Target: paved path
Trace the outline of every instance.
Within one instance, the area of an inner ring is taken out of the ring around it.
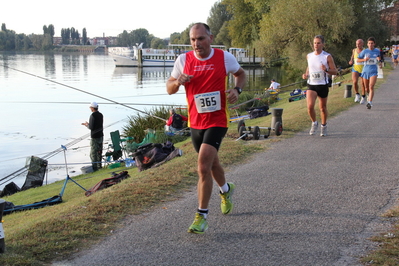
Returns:
[[[257,154],[241,165],[231,168],[227,173],[227,179],[238,185],[234,197],[236,205],[232,215],[223,216],[219,211],[220,201],[215,188],[211,201],[208,231],[203,235],[185,233],[193,219],[197,201],[194,189],[178,200],[166,203],[149,213],[128,217],[120,229],[91,249],[78,253],[69,261],[58,262],[54,265],[203,265],[358,265],[357,257],[364,254],[372,244],[365,239],[384,227],[380,215],[398,199],[399,161],[398,145],[399,95],[398,91],[399,77],[398,71],[394,70],[385,84],[376,91],[372,109],[368,111],[364,105],[358,105],[329,120],[329,137],[309,136],[308,130],[299,133],[294,137],[272,145],[270,150]]]

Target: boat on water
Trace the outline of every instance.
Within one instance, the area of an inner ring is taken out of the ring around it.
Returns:
[[[162,49],[142,48],[143,42],[140,45],[131,47],[108,47],[108,54],[112,56],[116,67],[173,67],[175,61],[178,56],[191,50],[191,45],[177,44],[170,44],[167,49]],[[230,48],[227,50],[236,57],[240,65],[245,66],[257,66],[264,63],[264,58],[250,56],[248,50],[241,48]],[[226,51],[226,47],[221,45],[212,45],[213,48],[218,48]]]
[[[108,54],[112,56],[115,63],[116,67],[173,67],[174,63],[176,59],[179,54],[174,50],[170,49],[162,49],[142,48],[143,43],[138,46],[128,47],[108,47]]]

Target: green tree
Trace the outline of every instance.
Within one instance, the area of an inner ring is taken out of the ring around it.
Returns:
[[[173,33],[170,36],[170,42],[171,44],[175,44],[179,43],[180,39],[180,36],[181,34],[177,32]]]
[[[355,19],[352,7],[349,1],[321,0],[281,0],[271,2],[270,12],[263,14],[263,18],[260,24],[260,39],[256,44],[257,49],[265,58],[275,58],[288,56],[290,61],[290,65],[298,69],[306,69],[306,54],[313,50],[313,37],[320,34],[325,36],[326,44],[326,50],[333,54],[335,60],[338,58],[340,46],[344,44],[344,40],[351,36],[352,32],[352,26]]]
[[[55,33],[55,29],[53,25],[51,23],[48,27],[48,34],[49,34],[51,38],[51,42],[52,46],[54,44],[54,40],[53,40]]]
[[[352,38],[349,39],[352,48],[357,38],[367,39],[372,36],[376,38],[377,43],[383,44],[387,38],[389,40],[389,28],[381,18],[379,11],[385,8],[389,5],[396,1],[378,0],[350,0],[353,7],[353,11],[356,18],[353,25],[353,29],[354,33]]]
[[[159,38],[155,37],[153,38],[152,38],[151,42],[151,46],[149,47],[156,49],[164,49],[166,48],[165,41]]]
[[[55,33],[54,31],[54,27],[51,23],[49,26],[44,25],[43,28],[43,33],[44,35],[48,34],[50,37],[51,41],[51,45],[53,45],[54,41],[53,43],[53,38]]]
[[[190,37],[189,35],[191,27],[195,24],[193,23],[189,25],[188,26],[182,33],[181,31],[180,37],[179,44],[188,44],[192,43],[190,41]]]
[[[227,11],[227,7],[219,1],[217,1],[213,6],[210,11],[210,14],[207,20],[207,23],[211,30],[215,38],[217,37],[220,31],[226,23],[227,22],[232,19],[232,14]],[[217,44],[219,43],[214,43]]]
[[[47,51],[52,49],[53,47],[53,42],[52,38],[53,39],[49,33],[45,34],[44,33],[41,43],[40,51],[41,50]]]
[[[147,30],[143,28],[138,28],[140,29],[133,30],[130,34],[130,39],[131,45],[135,45],[136,43],[141,44],[139,43],[143,43],[143,47],[148,47],[150,46],[150,42],[148,42],[149,33],[148,30]]]
[[[6,30],[6,45],[5,49],[8,50],[15,50],[15,45],[16,35],[15,31],[10,30]]]
[[[68,28],[64,29],[66,28],[62,28],[61,31],[62,44],[70,44],[70,29]]]
[[[15,49],[18,50],[24,50],[24,34],[17,34],[15,37]]]
[[[42,50],[43,45],[44,41],[44,35],[31,34],[29,37],[32,43],[34,49],[37,50]]]
[[[86,28],[83,28],[82,33],[82,43],[83,45],[87,45],[87,43],[88,41]]]
[[[1,30],[2,31],[6,32],[7,31],[6,26],[6,24],[4,23],[2,23]]]
[[[32,46],[32,42],[28,36],[24,34],[22,35],[24,35],[23,38],[23,50],[29,50]]]
[[[229,22],[227,26],[229,31],[229,34],[232,40],[232,45],[238,47],[247,47],[252,45],[254,41],[258,39],[258,35],[260,27],[260,21],[263,15],[257,11],[260,9],[249,0],[223,0],[222,3],[227,6],[227,11],[232,14],[232,18]]]
[[[120,34],[118,35],[117,40],[119,46],[123,46],[123,47],[127,46],[131,46],[130,40],[129,39],[129,35],[127,31],[125,30]]]
[[[214,44],[217,44],[226,46],[227,48],[231,47],[231,43],[232,41],[230,37],[228,29],[228,25],[229,21],[225,21],[219,31],[214,41]]]
[[[0,51],[5,51],[6,49],[6,32],[2,30],[1,32],[0,30]]]

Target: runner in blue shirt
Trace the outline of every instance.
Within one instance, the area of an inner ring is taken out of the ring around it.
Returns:
[[[378,65],[380,61],[380,53],[379,49],[375,48],[375,39],[371,36],[367,41],[368,49],[364,49],[358,56],[357,62],[364,62],[363,70],[361,76],[363,78],[366,92],[368,93],[367,106],[366,104],[367,109],[371,109],[372,105],[372,101],[374,96],[374,86],[376,82],[378,74]]]

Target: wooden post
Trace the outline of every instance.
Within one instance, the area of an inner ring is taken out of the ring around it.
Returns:
[[[138,67],[142,67],[143,65],[142,50],[143,49],[139,49],[137,50],[138,54]]]

